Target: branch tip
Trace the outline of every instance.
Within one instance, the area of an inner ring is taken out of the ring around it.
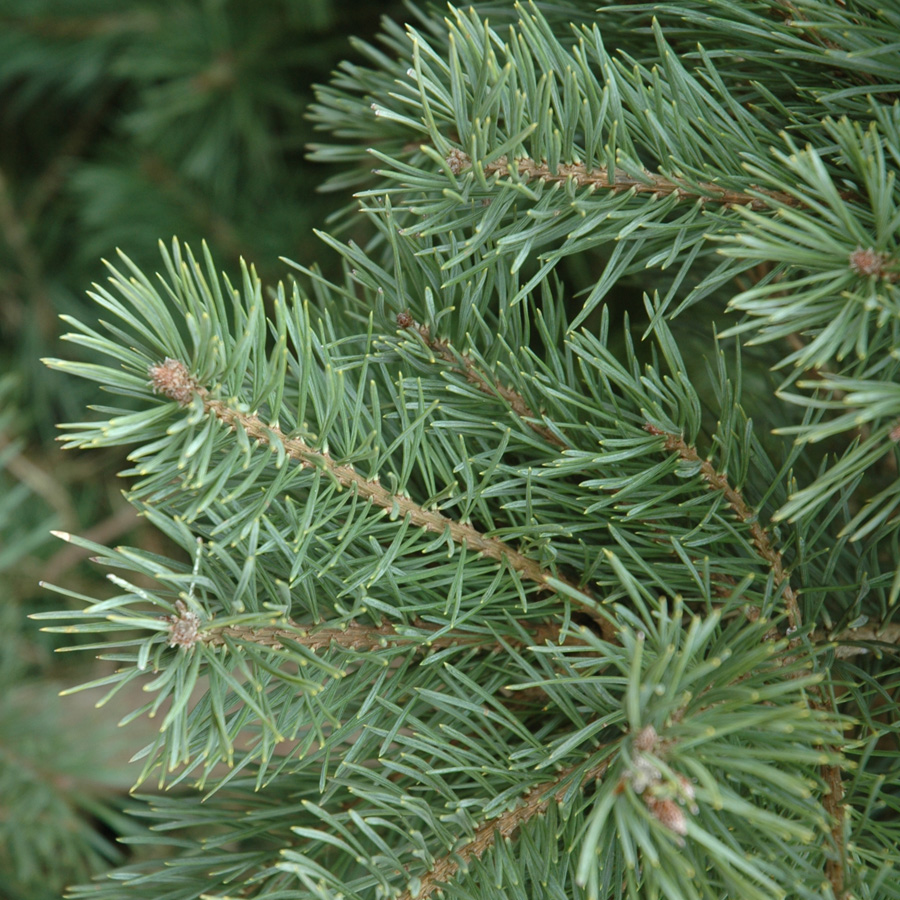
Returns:
[[[849,255],[849,264],[850,268],[860,275],[869,276],[878,276],[882,274],[885,261],[885,254],[876,252],[872,247],[868,248],[856,247],[858,248]]]
[[[447,165],[454,174],[459,175],[466,169],[471,167],[471,158],[463,151],[457,148],[452,148],[449,152],[446,158]]]
[[[179,646],[186,650],[190,649],[202,638],[200,630],[200,617],[195,613],[187,608],[183,601],[179,600],[175,603],[176,615],[166,616],[165,619],[170,623],[168,645],[172,647]]]
[[[163,394],[183,406],[188,406],[193,397],[200,389],[200,385],[196,378],[190,373],[186,365],[179,360],[167,356],[163,363],[149,367],[150,383],[154,392]]]

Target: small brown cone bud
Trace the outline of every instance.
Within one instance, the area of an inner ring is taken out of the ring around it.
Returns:
[[[172,647],[179,646],[187,650],[200,640],[200,617],[192,611],[188,610],[185,604],[180,599],[176,604],[177,615],[167,617],[170,624],[168,644]]]
[[[185,364],[178,360],[167,357],[164,362],[150,367],[149,372],[152,387],[155,392],[163,394],[185,406],[189,404],[200,386],[196,379],[191,375]]]
[[[659,800],[649,796],[646,801],[651,814],[667,829],[679,835],[685,835],[687,831],[687,819],[681,806],[671,799]]]
[[[883,254],[878,253],[872,248],[864,249],[859,247],[849,255],[849,267],[859,274],[865,276],[880,275],[883,270],[885,260]]]
[[[635,735],[633,742],[635,751],[648,753],[653,751],[656,747],[659,739],[658,734],[652,725],[648,725]]]
[[[459,174],[465,169],[471,167],[471,160],[468,154],[457,148],[452,148],[449,152],[446,159],[449,168],[455,174]]]

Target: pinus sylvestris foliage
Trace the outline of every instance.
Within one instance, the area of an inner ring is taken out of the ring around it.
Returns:
[[[898,607],[899,272],[900,8],[861,1],[695,2],[595,7],[573,2],[431,12],[405,28],[390,23],[365,65],[342,66],[310,112],[324,133],[313,157],[338,165],[330,185],[356,197],[350,221],[369,230],[364,244],[321,235],[344,260],[344,277],[332,284],[304,260],[284,284],[262,286],[248,264],[236,277],[221,275],[206,248],[165,247],[159,277],[117,260],[108,285],[94,287],[98,321],[71,322],[69,341],[111,361],[51,360],[53,367],[103,385],[90,420],[65,426],[68,447],[129,446],[128,499],[184,553],[172,559],[63,536],[96,553],[116,591],[100,600],[54,588],[75,601],[55,629],[97,635],[93,646],[119,668],[94,686],[108,693],[139,682],[148,700],[133,716],[159,714],[159,737],[138,753],[144,779],[170,788],[146,801],[153,855],[71,892],[77,898],[628,898],[898,898]]]

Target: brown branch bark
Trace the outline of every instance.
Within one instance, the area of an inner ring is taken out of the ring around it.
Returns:
[[[817,630],[810,639],[815,643],[827,642],[836,644],[835,655],[838,659],[846,659],[872,652],[872,648],[863,644],[872,644],[890,647],[895,653],[900,646],[900,623],[892,623],[884,624],[877,623],[856,628],[848,629],[832,635]]]
[[[303,625],[290,621],[286,623],[263,626],[216,626],[212,623],[198,631],[197,640],[209,646],[224,646],[227,638],[279,649],[285,639],[313,650],[326,650],[335,645],[356,650],[376,650],[387,644],[411,644],[421,640],[420,650],[434,650],[457,646],[481,646],[487,649],[501,650],[501,645],[489,636],[468,632],[455,632],[424,639],[418,635],[400,633],[389,622],[378,626],[352,623],[344,627],[320,627]],[[532,628],[528,644],[540,644],[559,641],[560,627],[556,624],[543,624]],[[440,627],[418,622],[414,627],[424,631],[438,631]],[[506,637],[506,643],[515,646],[525,646],[526,641]],[[566,644],[580,644],[576,636],[566,639]]]
[[[685,442],[682,436],[668,433],[648,424],[644,426],[648,433],[665,437],[665,449],[678,453],[683,460],[700,466],[701,476],[713,490],[721,491],[726,501],[741,522],[748,526],[752,543],[760,555],[768,564],[773,574],[776,589],[781,588],[785,603],[791,633],[801,628],[802,620],[796,594],[790,584],[788,573],[784,569],[782,554],[772,542],[764,528],[760,525],[756,512],[749,508],[740,492],[731,486],[726,475],[717,472],[709,460],[702,459],[695,448]]]
[[[398,632],[394,626],[386,622],[378,626],[352,623],[342,627],[324,627],[302,624],[289,620],[285,623],[260,626],[216,626],[213,620],[204,627],[198,625],[197,640],[209,646],[224,646],[227,638],[280,649],[283,640],[289,640],[315,650],[325,650],[335,645],[352,649],[378,649],[386,643],[401,644],[421,641],[420,650],[442,649],[454,646],[480,646],[487,650],[500,650],[501,646],[488,635],[456,631],[431,638]],[[900,622],[885,625],[875,624],[847,630],[831,635],[819,629],[809,637],[813,644],[835,644],[834,652],[837,659],[847,659],[872,652],[871,644],[897,648],[900,644]],[[559,644],[561,629],[557,623],[546,623],[530,628],[528,645]],[[420,631],[438,633],[440,626],[418,622],[412,625]],[[561,646],[580,646],[585,644],[576,635],[568,634]],[[526,646],[526,641],[505,636],[504,643],[514,646]]]
[[[699,465],[702,478],[714,489],[720,491],[738,518],[748,526],[753,544],[760,555],[768,564],[773,574],[776,589],[781,586],[789,622],[789,634],[801,628],[802,620],[796,596],[783,565],[782,555],[759,523],[756,513],[749,508],[738,490],[732,487],[724,474],[718,473],[710,462],[701,458],[694,447],[687,444],[682,436],[670,434],[649,424],[644,427],[649,433],[665,437],[665,449],[678,453],[684,460]],[[843,822],[844,814],[842,775],[840,765],[826,764],[821,767],[822,776],[827,788],[821,800],[831,822],[831,835],[837,858],[826,860],[825,873],[838,900],[845,898],[843,859],[845,851]],[[807,701],[813,709],[834,709],[830,699],[813,689]],[[836,754],[840,748],[830,747]]]
[[[392,493],[377,480],[368,480],[349,465],[340,465],[328,453],[311,447],[299,438],[289,438],[276,426],[267,426],[254,414],[241,412],[217,399],[190,374],[184,363],[173,359],[168,360],[150,369],[151,382],[155,390],[184,405],[190,403],[193,396],[200,397],[207,412],[232,429],[242,428],[248,436],[265,446],[279,443],[288,455],[302,466],[326,472],[343,487],[353,491],[360,497],[425,531],[437,534],[448,534],[453,541],[499,563],[506,563],[522,577],[546,590],[556,591],[548,581],[553,575],[543,570],[540,563],[522,554],[503,541],[483,534],[471,525],[448,518],[436,510],[423,508],[405,495]],[[615,627],[596,611],[593,596],[559,573],[556,577],[583,598],[582,609],[598,624],[605,640],[615,640]]]
[[[686,183],[644,171],[639,178],[617,169],[611,176],[607,169],[589,169],[581,163],[560,164],[554,171],[547,164],[526,157],[510,160],[504,155],[482,166],[485,176],[502,175],[516,175],[521,178],[552,183],[571,181],[580,186],[620,193],[631,191],[638,194],[646,193],[661,197],[675,195],[681,200],[728,205],[748,206],[755,210],[768,210],[772,201],[792,207],[803,207],[803,202],[789,193],[753,188],[755,193],[724,188],[714,182]],[[454,148],[446,158],[449,167],[456,175],[472,167],[473,161],[466,152]],[[848,191],[840,196],[850,199],[856,196]]]
[[[404,891],[396,900],[423,900],[441,889],[441,885],[451,882],[461,868],[466,868],[471,861],[479,859],[494,846],[498,839],[511,839],[522,825],[544,812],[552,800],[562,798],[576,769],[572,766],[551,782],[537,785],[526,793],[519,806],[485,822],[477,828],[474,837],[465,845],[436,860],[430,871],[421,877],[419,889],[414,893],[409,890]],[[610,763],[605,760],[588,770],[580,782],[582,786],[603,777]]]
[[[540,416],[530,409],[523,397],[516,391],[484,376],[478,369],[474,360],[466,354],[456,352],[447,340],[432,338],[429,327],[414,321],[407,311],[398,315],[397,322],[400,327],[413,330],[419,333],[431,351],[448,363],[471,383],[488,396],[498,396],[507,403],[515,414],[536,433],[550,443],[562,449],[568,448],[568,444],[545,426],[540,424]]]

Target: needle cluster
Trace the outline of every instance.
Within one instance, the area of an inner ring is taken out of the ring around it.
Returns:
[[[900,898],[892,870],[900,837],[897,634],[900,250],[898,17],[868,3],[690,3],[672,4],[536,4],[426,16],[419,27],[386,26],[383,48],[362,48],[372,65],[346,65],[320,93],[311,115],[332,138],[312,151],[359,188],[348,220],[364,244],[322,235],[345,266],[335,282],[298,263],[285,283],[264,287],[248,264],[235,282],[174,241],[155,280],[125,258],[94,291],[102,323],[69,322],[86,358],[49,363],[127,400],[65,427],[67,447],[129,446],[128,498],[174,545],[171,558],[66,536],[113,569],[114,596],[80,600],[56,629],[92,633],[120,668],[97,686],[113,693],[135,680],[150,697],[133,715],[159,715],[160,735],[139,753],[144,778],[175,789],[146,800],[160,859],[134,863],[72,894],[84,900],[230,898],[667,898],[671,900]]]

